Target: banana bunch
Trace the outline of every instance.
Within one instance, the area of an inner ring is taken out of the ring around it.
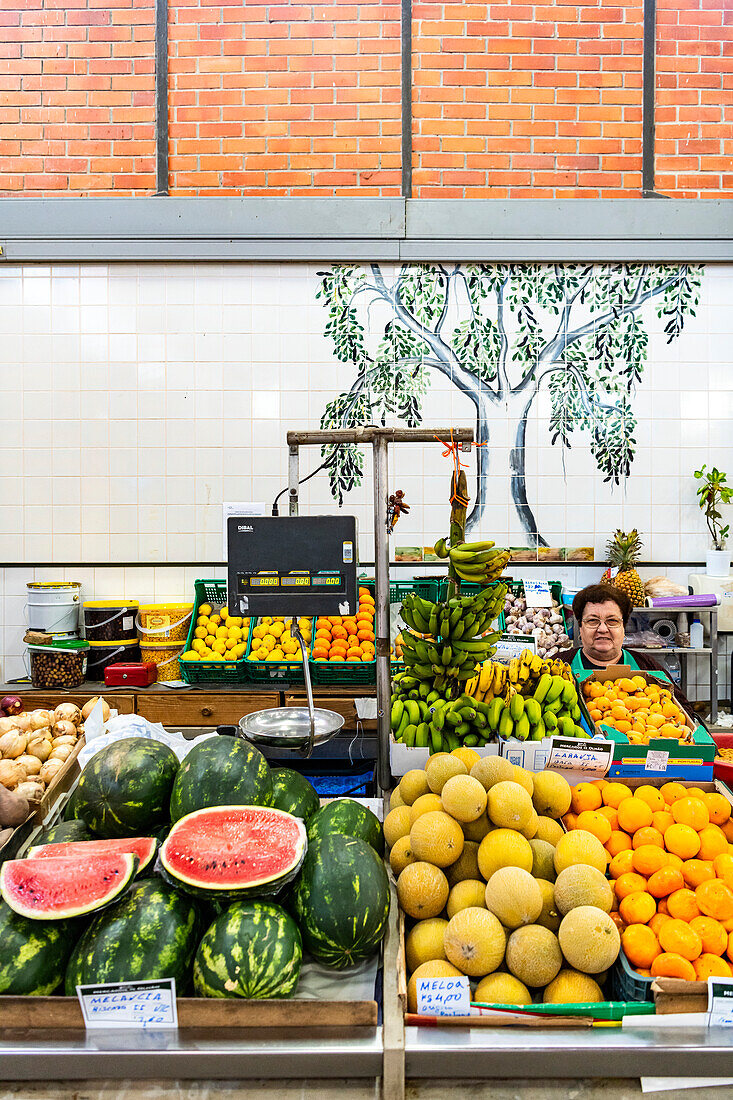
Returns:
[[[445,602],[434,603],[419,596],[415,593],[408,593],[402,602],[401,615],[406,624],[417,634],[452,642],[472,639],[485,633],[502,611],[508,586],[504,583],[487,587],[474,596],[453,597]]]
[[[489,584],[501,575],[510,558],[510,550],[496,547],[493,541],[462,543],[455,546],[448,546],[447,540],[443,538],[435,542],[434,551],[438,557],[449,560],[453,571],[462,580],[470,583]]]
[[[452,750],[462,744],[470,746],[482,745],[497,738],[489,729],[486,704],[472,699],[464,693],[454,700],[446,699],[436,688],[430,689],[428,682],[421,682],[418,688],[410,689],[404,696],[405,686],[399,679],[406,674],[399,674],[395,679],[395,691],[392,696],[390,722],[394,740],[409,746],[428,748],[431,753]]]

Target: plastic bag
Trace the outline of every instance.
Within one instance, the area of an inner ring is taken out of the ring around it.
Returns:
[[[85,723],[85,744],[80,751],[78,758],[79,765],[82,770],[91,758],[102,749],[122,739],[130,737],[140,737],[155,740],[167,745],[173,750],[181,762],[193,746],[212,736],[219,736],[215,733],[204,735],[193,740],[187,740],[182,733],[166,730],[160,723],[152,723],[140,715],[134,714],[119,714],[114,711],[106,723],[102,718],[102,709],[98,704],[91,713]]]

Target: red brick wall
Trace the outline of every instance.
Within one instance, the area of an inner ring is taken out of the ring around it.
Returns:
[[[611,197],[639,195],[641,185],[642,0],[558,0],[553,5],[512,0],[491,4],[413,0],[413,194],[417,197]],[[400,191],[400,8],[398,0],[268,4],[237,0],[170,0],[170,191],[182,195],[398,195]],[[0,194],[151,194],[154,190],[154,0],[0,0]],[[730,0],[658,0],[657,190],[670,196],[703,197],[731,194],[733,17]]]

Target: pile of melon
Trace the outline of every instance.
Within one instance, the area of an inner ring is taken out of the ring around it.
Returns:
[[[432,755],[424,770],[408,771],[392,794],[383,829],[401,908],[406,916],[405,956],[408,975],[408,1010],[415,1012],[418,979],[466,974],[471,980],[472,1000],[488,1004],[579,1003],[604,1001],[601,986],[620,949],[619,931],[610,914],[615,898],[605,874],[607,855],[596,836],[580,829],[567,834],[559,821],[571,804],[571,787],[557,772],[531,773],[498,756],[480,757],[471,748],[461,747],[452,752]]]

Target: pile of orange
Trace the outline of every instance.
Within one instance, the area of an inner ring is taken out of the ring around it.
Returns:
[[[679,741],[688,739],[691,731],[683,712],[675,702],[671,690],[653,682],[647,682],[643,676],[638,675],[630,678],[622,678],[615,681],[586,681],[582,689],[591,719],[597,723],[603,723],[624,734],[632,744],[647,744],[653,738],[671,738]]]
[[[316,627],[311,655],[315,661],[361,662],[375,660],[375,637],[374,628],[375,608],[374,599],[369,589],[360,586],[358,611],[355,616],[337,616],[319,617],[316,621]]]
[[[614,906],[611,914],[621,933],[622,947],[631,965],[642,975],[672,977],[704,981],[710,976],[733,977],[733,824],[730,803],[722,794],[675,782],[637,787],[634,791],[621,782],[599,780],[574,787],[570,812],[562,819],[569,829],[584,829],[594,834],[603,844],[610,860],[608,872],[614,881]]]

